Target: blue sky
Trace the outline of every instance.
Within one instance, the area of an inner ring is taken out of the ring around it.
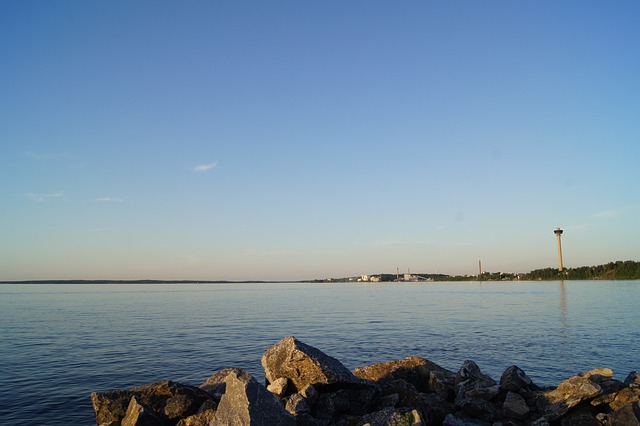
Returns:
[[[564,265],[573,267],[640,258],[640,58],[638,54],[640,3],[633,1],[486,1],[315,1],[170,2],[153,0],[132,2],[40,1],[4,1],[0,8],[0,279],[307,279],[405,271],[454,274],[476,273],[479,259],[488,271],[524,272],[557,265],[554,227],[563,227]]]

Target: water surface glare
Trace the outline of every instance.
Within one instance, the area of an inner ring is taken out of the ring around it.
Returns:
[[[640,299],[640,281],[558,281],[550,282],[364,283],[147,284],[0,284],[0,417],[3,423],[15,425],[45,424],[50,425],[95,424],[90,392],[126,388],[166,379],[197,385],[223,367],[242,367],[261,381],[265,380],[260,360],[265,348],[290,334],[340,360],[348,369],[412,355],[425,358],[456,372],[464,361],[470,358],[497,381],[506,367],[517,364],[539,385],[555,385],[574,374],[598,367],[611,367],[619,380],[640,367],[640,320],[636,312]]]

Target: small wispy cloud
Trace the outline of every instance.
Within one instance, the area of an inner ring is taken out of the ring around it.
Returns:
[[[217,168],[218,164],[218,161],[206,164],[197,165],[192,168],[193,171],[197,173],[205,173],[213,169]]]
[[[64,196],[64,191],[58,191],[58,192],[46,194],[41,194],[29,192],[22,195],[34,201],[42,202],[47,200],[48,199],[52,199],[59,198]]]
[[[613,210],[607,210],[599,212],[593,215],[594,217],[601,218],[610,218],[619,216],[621,213],[621,211],[612,209]]]
[[[115,202],[119,203],[125,201],[121,198],[115,197],[106,196],[108,197],[103,197],[97,198],[94,200],[95,202],[106,203],[111,202]]]

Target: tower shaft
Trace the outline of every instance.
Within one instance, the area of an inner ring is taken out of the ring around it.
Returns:
[[[558,266],[559,272],[562,272],[563,270],[563,263],[562,254],[561,239],[560,234],[557,235],[558,253]]]
[[[561,243],[561,236],[563,232],[560,228],[555,228],[554,232],[557,237],[558,253],[558,266],[559,272],[563,272],[562,248]]]

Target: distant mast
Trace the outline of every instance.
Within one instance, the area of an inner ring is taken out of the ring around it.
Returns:
[[[558,256],[558,268],[559,272],[562,272],[563,270],[562,249],[561,244],[561,236],[563,232],[563,230],[558,227],[554,230],[554,234],[557,236]]]

